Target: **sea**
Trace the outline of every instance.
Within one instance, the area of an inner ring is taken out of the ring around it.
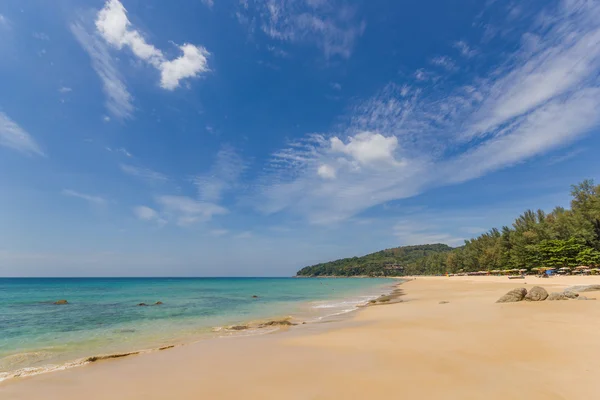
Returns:
[[[70,368],[86,364],[90,357],[156,350],[168,346],[179,345],[216,337],[270,333],[278,327],[256,328],[261,322],[285,318],[294,323],[316,323],[356,310],[358,306],[392,290],[396,280],[381,278],[365,279],[347,278],[0,278],[0,381]],[[66,300],[68,304],[56,305],[57,300]]]

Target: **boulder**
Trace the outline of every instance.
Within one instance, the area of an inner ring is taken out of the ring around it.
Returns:
[[[448,301],[440,301],[439,304],[447,304],[450,302]]]
[[[153,305],[163,305],[163,302],[159,301],[158,301]]]
[[[576,292],[576,293],[593,291],[600,291],[600,284],[595,284],[593,285],[580,285],[572,286],[566,289],[565,290],[565,291]]]
[[[139,303],[138,306],[147,306],[147,304],[145,303]]]
[[[524,298],[524,300],[529,301],[543,301],[547,299],[548,295],[547,291],[543,288],[539,286],[533,286],[528,292]]]
[[[558,292],[553,292],[548,296],[547,300],[551,301],[564,300],[568,300],[569,298],[564,295],[566,294]]]
[[[252,298],[258,298],[258,296],[257,295],[253,295]]]
[[[524,288],[517,288],[519,289],[514,289],[510,291],[495,302],[497,303],[518,302],[523,300],[524,298],[527,294],[527,290]]]
[[[576,299],[578,296],[579,298],[579,294],[568,290],[565,290],[563,293],[564,296],[569,299]]]
[[[579,300],[596,300],[596,298],[589,298],[585,296],[580,296],[576,299]]]
[[[58,305],[63,305],[68,304],[67,300],[61,299],[63,300],[59,300],[53,303],[53,304]]]

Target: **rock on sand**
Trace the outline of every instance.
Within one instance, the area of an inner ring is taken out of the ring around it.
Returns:
[[[524,298],[527,294],[527,290],[524,288],[517,288],[519,289],[514,289],[510,291],[495,302],[497,303],[518,302],[523,300]]]

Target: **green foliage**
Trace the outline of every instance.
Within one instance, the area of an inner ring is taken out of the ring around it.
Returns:
[[[527,210],[515,220],[511,227],[505,226],[500,230],[494,228],[476,238],[466,241],[464,246],[454,249],[442,244],[401,247],[385,250],[362,257],[349,258],[307,267],[297,273],[301,276],[385,276],[453,273],[539,267],[573,267],[579,265],[600,266],[600,185],[594,185],[593,181],[587,180],[572,187],[571,211],[558,206],[548,214],[541,210]]]
[[[405,274],[406,268],[412,265],[419,260],[429,260],[429,257],[439,253],[444,254],[450,252],[452,248],[444,244],[429,244],[431,245],[409,246],[401,247],[384,250],[361,257],[348,258],[320,264],[303,268],[296,274],[299,276],[399,276]],[[441,274],[442,268],[439,269]]]

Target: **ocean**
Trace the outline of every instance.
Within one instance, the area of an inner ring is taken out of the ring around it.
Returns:
[[[292,323],[319,322],[331,316],[346,313],[391,289],[395,282],[389,279],[315,278],[308,279],[300,278],[0,278],[0,381],[17,376],[25,376],[83,365],[88,357],[137,351],[149,351],[166,346],[182,344],[217,336],[260,334],[270,329],[253,329],[235,330],[228,327],[244,325],[256,326],[259,321],[292,317]],[[67,304],[59,305],[53,303],[59,300],[67,300]]]

